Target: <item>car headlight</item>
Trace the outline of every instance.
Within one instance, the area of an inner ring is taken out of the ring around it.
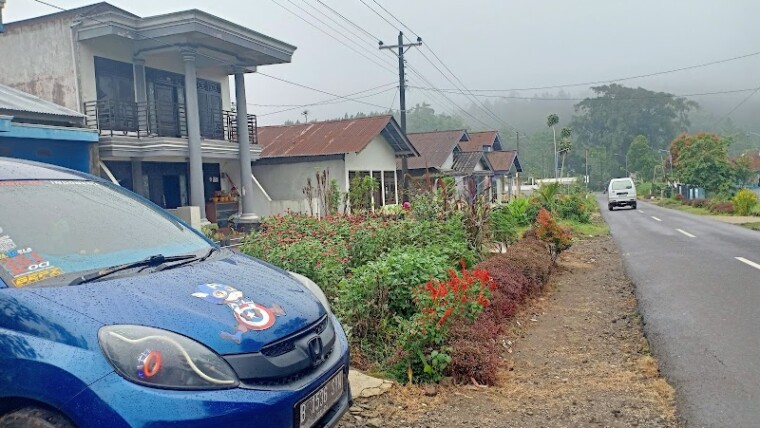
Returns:
[[[324,307],[326,311],[331,312],[331,308],[328,300],[324,293],[318,285],[308,278],[300,274],[293,272],[288,272],[308,289],[321,302]]]
[[[132,325],[103,326],[99,331],[99,342],[106,357],[118,373],[128,380],[138,384],[159,388],[195,390],[224,389],[237,387],[239,382],[235,373],[226,361],[210,349],[184,336],[163,329]]]

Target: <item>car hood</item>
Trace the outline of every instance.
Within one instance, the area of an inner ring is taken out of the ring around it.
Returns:
[[[265,345],[301,330],[321,319],[327,312],[312,293],[286,272],[256,259],[237,254],[226,253],[213,259],[158,273],[132,276],[79,285],[35,289],[34,293],[105,324],[129,324],[149,326],[165,329],[193,338],[222,355],[257,352]]]

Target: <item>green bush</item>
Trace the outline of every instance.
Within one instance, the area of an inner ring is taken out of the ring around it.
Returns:
[[[511,243],[517,240],[517,222],[508,206],[510,205],[502,205],[493,209],[490,216],[492,240],[495,242]]]
[[[568,196],[563,196],[557,199],[556,204],[557,215],[562,219],[574,221],[585,224],[590,223],[591,217],[591,203],[583,196],[579,194],[575,194]]]
[[[648,196],[652,194],[653,194],[654,186],[653,188],[653,183],[649,182],[643,182],[638,184],[637,185],[637,194],[640,196]]]
[[[422,248],[410,247],[401,247],[393,250],[383,257],[353,270],[351,275],[340,283],[337,297],[333,309],[345,325],[349,326],[352,343],[368,350],[372,359],[376,361],[382,361],[387,357],[388,347],[395,342],[398,331],[398,322],[412,316],[415,312],[413,297],[414,289],[433,278],[445,278],[448,267],[447,259],[442,255]]]
[[[541,200],[536,197],[532,197],[534,198],[529,199],[529,203],[526,209],[525,214],[528,220],[531,225],[535,223],[539,212],[544,206],[541,201]]]
[[[751,211],[751,215],[754,216],[760,216],[760,204],[755,204],[752,210]]]
[[[532,222],[528,212],[531,207],[531,203],[530,199],[524,196],[516,197],[508,203],[506,207],[517,225],[522,226],[529,226]],[[536,210],[536,215],[538,211]]]
[[[438,219],[441,208],[438,200],[436,196],[433,192],[424,192],[412,197],[410,201],[411,207],[411,212],[414,218],[420,221],[435,221]]]
[[[734,196],[733,201],[734,205],[736,214],[740,216],[745,216],[750,215],[753,209],[758,203],[758,198],[756,194],[752,190],[746,189],[742,189]]]

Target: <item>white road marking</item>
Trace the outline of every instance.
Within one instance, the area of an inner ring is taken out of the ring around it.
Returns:
[[[735,257],[735,259],[748,265],[760,270],[760,264],[758,264],[747,259],[742,257]]]
[[[659,218],[654,216],[653,216],[651,218],[659,222],[663,221]]]
[[[639,210],[637,211],[643,214],[645,212],[643,210]]]
[[[675,229],[679,232],[683,234],[688,237],[693,238],[697,237],[696,236],[685,231],[681,229]]]

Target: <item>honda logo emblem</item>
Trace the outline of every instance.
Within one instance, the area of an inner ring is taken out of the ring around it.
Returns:
[[[316,364],[320,362],[323,357],[323,345],[322,341],[320,337],[315,337],[308,342],[308,349],[312,362]]]

